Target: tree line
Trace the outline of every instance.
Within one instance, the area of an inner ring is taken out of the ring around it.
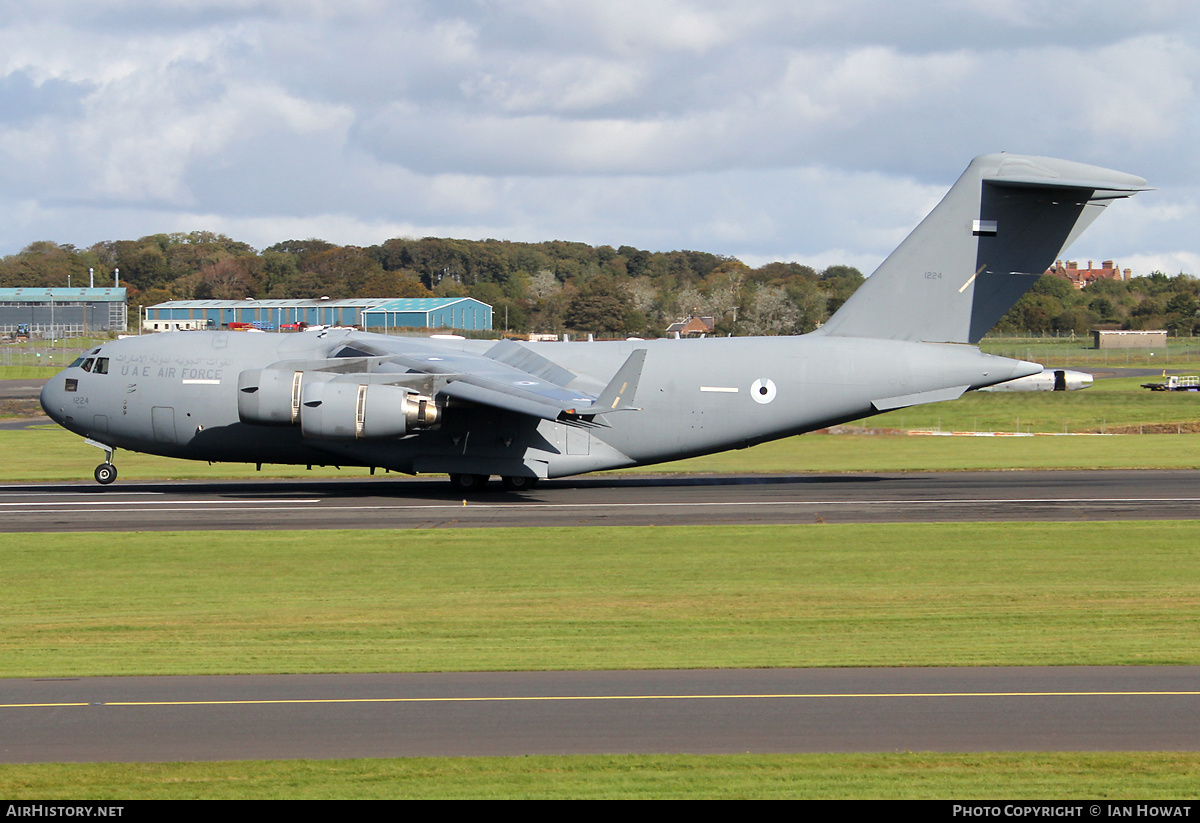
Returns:
[[[633,248],[560,241],[525,243],[489,239],[478,241],[427,237],[420,239],[395,238],[371,247],[341,246],[319,239],[288,240],[260,250],[212,231],[150,235],[136,240],[105,241],[83,249],[42,240],[0,260],[0,287],[61,287],[86,285],[89,268],[94,270],[97,285],[111,284],[116,269],[129,295],[132,314],[144,306],[181,299],[408,297],[472,297],[492,305],[496,329],[520,333],[592,333],[598,336],[661,336],[669,324],[692,315],[714,318],[716,334],[755,335],[799,334],[818,328],[865,279],[855,267],[836,265],[819,271],[803,264],[776,262],[752,269],[735,258],[697,251],[652,252]],[[1199,335],[1200,283],[1188,275],[1169,277],[1159,272],[1127,281],[1099,281],[1080,291],[1063,279],[1046,275],[1001,321],[998,332],[1085,332],[1098,325],[1114,328],[1167,328],[1175,335]]]

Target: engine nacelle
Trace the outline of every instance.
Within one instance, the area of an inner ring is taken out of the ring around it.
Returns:
[[[238,379],[238,412],[240,421],[247,424],[285,426],[298,424],[300,420],[301,389],[305,372],[289,369],[268,369],[247,370],[240,373]]]
[[[314,382],[301,386],[300,417],[302,433],[305,438],[333,440],[350,440],[400,437],[411,431],[432,427],[440,421],[439,409],[432,399],[397,386],[382,384],[358,384],[346,382]]]
[[[1030,375],[980,389],[979,391],[990,392],[1073,391],[1091,387],[1094,381],[1091,374],[1071,370],[1058,369],[1054,370],[1046,370],[1038,374]]]

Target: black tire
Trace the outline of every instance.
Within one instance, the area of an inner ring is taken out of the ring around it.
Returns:
[[[450,474],[450,481],[452,488],[457,492],[465,493],[481,491],[487,484],[489,477],[485,475],[463,474]]]
[[[505,490],[517,492],[530,490],[536,485],[538,478],[526,476],[506,476],[502,478],[502,483]]]
[[[102,485],[107,485],[113,483],[117,478],[118,473],[116,467],[110,463],[103,463],[96,467],[94,474],[95,480]]]

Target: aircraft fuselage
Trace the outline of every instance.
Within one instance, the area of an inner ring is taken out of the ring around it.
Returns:
[[[597,394],[635,349],[647,351],[632,409],[551,421],[467,401],[442,398],[439,425],[398,437],[330,440],[305,437],[299,425],[249,425],[238,415],[239,374],[277,362],[323,362],[346,346],[402,343],[406,352],[485,354],[496,342],[387,337],[341,330],[298,334],[257,334],[233,332],[177,332],[115,341],[94,349],[92,369],[85,370],[86,357],[48,382],[41,399],[48,414],[66,428],[107,446],[187,459],[237,462],[376,466],[402,472],[436,472],[556,477],[603,469],[666,461],[746,446],[867,416],[887,408],[924,402],[926,393],[979,387],[1036,371],[1038,366],[983,354],[968,345],[826,338],[818,334],[794,337],[519,344],[576,376],[568,387]],[[904,397],[888,407],[880,402]]]

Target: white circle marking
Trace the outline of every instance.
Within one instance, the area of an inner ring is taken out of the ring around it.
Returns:
[[[766,404],[772,402],[775,398],[777,394],[777,389],[775,384],[770,378],[759,378],[751,385],[751,396],[758,404]]]

